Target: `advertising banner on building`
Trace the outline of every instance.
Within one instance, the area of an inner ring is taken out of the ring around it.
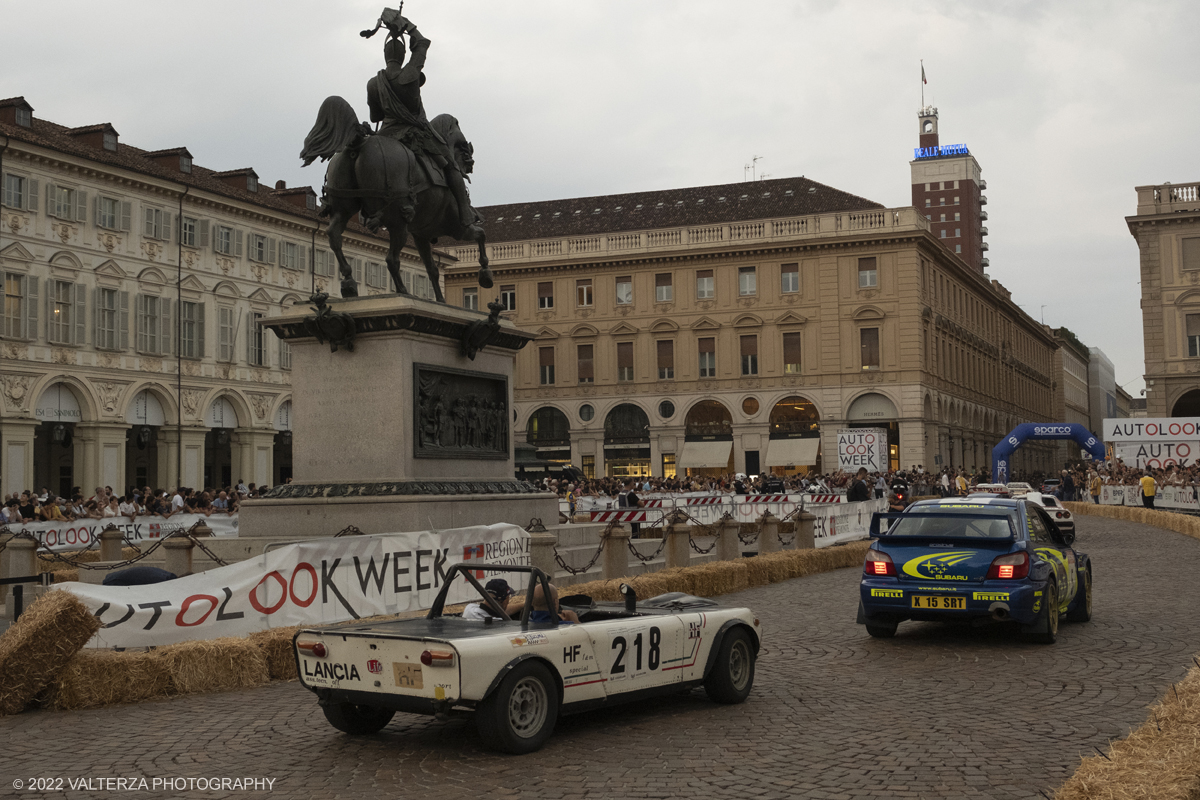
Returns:
[[[446,572],[454,564],[471,561],[529,565],[529,534],[516,525],[499,524],[432,532],[402,533],[320,539],[285,546],[252,559],[159,584],[130,587],[103,586],[72,582],[59,585],[79,598],[104,624],[88,646],[102,648],[162,645],[181,641],[245,635],[259,630],[303,624],[322,624],[428,608],[446,581]],[[474,600],[478,593],[462,578],[449,590],[448,603]],[[476,578],[489,577],[477,571]]]
[[[1107,418],[1103,420],[1102,440],[1108,444],[1119,442],[1156,442],[1200,440],[1200,418],[1182,417],[1178,418]]]
[[[202,519],[212,531],[214,536],[229,537],[238,535],[238,515],[219,514],[206,517],[201,514],[178,514],[168,518],[150,516],[134,518],[117,516],[98,519],[85,519],[67,522],[33,522],[8,526],[12,532],[28,532],[37,538],[43,549],[55,552],[91,549],[99,546],[101,532],[111,526],[121,530],[126,538],[134,542],[146,541],[152,543],[173,531],[189,529]]]
[[[837,430],[838,452],[838,468],[844,472],[855,473],[860,468],[865,468],[870,472],[887,472],[889,462],[887,430],[875,428],[852,428]]]
[[[1162,469],[1174,466],[1185,467],[1194,466],[1200,463],[1200,440],[1167,440],[1163,441],[1139,441],[1119,442],[1114,445],[1114,455],[1122,461],[1125,466],[1140,469]]]

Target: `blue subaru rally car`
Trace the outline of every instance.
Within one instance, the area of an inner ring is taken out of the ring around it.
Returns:
[[[1074,532],[1061,532],[1042,507],[1022,499],[977,496],[964,499],[953,498],[918,502],[903,512],[874,514],[871,525],[872,544],[865,559],[857,623],[865,625],[871,637],[891,638],[902,620],[984,623],[1015,622],[1032,642],[1055,643],[1060,617],[1073,621],[1088,622],[1092,612],[1092,571],[1089,557],[1073,549]]]

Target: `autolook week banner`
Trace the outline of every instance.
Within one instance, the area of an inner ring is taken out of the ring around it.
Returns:
[[[88,645],[99,648],[152,646],[192,640],[245,635],[259,630],[303,624],[322,624],[428,608],[445,583],[447,570],[457,563],[475,561],[529,565],[529,534],[518,526],[503,524],[432,532],[404,533],[319,539],[275,549],[256,558],[163,583],[132,587],[118,587],[69,582],[60,587],[74,594],[99,617],[103,626]],[[465,579],[459,579],[449,592],[448,602],[468,602],[478,595]]]

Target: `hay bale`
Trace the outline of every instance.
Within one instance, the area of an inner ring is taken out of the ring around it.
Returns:
[[[102,707],[164,697],[174,693],[168,666],[156,651],[133,651],[121,652],[85,649],[76,654],[64,669],[49,686],[44,696],[48,708],[60,711]]]
[[[53,583],[74,582],[79,580],[79,572],[78,568],[55,570],[51,572]]]
[[[1112,744],[1106,759],[1098,755],[1084,758],[1076,772],[1055,794],[1055,800],[1114,800],[1130,798],[1150,800],[1192,800],[1200,796],[1200,776],[1196,768],[1200,758],[1200,668],[1192,668],[1184,680],[1174,685],[1150,711],[1148,721],[1124,739]]]
[[[169,672],[173,689],[179,694],[184,694],[254,687],[269,682],[268,664],[262,650],[248,638],[228,637],[210,640],[190,641],[166,646],[155,652],[165,663]]]
[[[293,638],[301,625],[254,632],[249,636],[249,640],[259,647],[266,662],[270,680],[294,680],[298,678],[293,647]]]
[[[64,670],[70,660],[98,631],[101,623],[75,596],[66,591],[56,590],[47,593],[33,602],[17,621],[0,638],[0,715],[18,713]]]

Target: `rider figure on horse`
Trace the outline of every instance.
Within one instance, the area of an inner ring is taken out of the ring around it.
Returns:
[[[443,176],[457,203],[461,225],[468,229],[475,221],[475,215],[470,205],[464,179],[443,137],[430,126],[423,106],[420,87],[426,82],[423,68],[430,41],[419,32],[413,23],[392,9],[386,9],[380,21],[389,28],[390,34],[384,48],[386,67],[368,82],[367,90],[371,121],[384,123],[377,134],[395,139],[410,149],[416,156],[431,183],[438,183],[437,175]],[[400,36],[405,33],[409,35],[411,52],[408,63],[404,64],[405,46]]]

